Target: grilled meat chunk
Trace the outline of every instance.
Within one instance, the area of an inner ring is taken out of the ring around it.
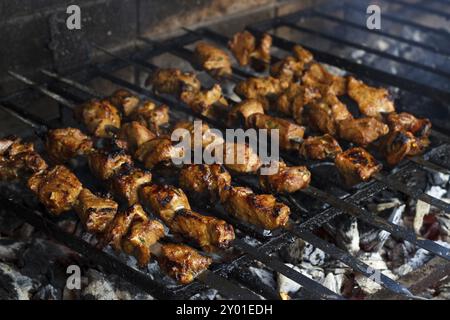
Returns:
[[[313,63],[308,70],[304,75],[302,79],[302,84],[309,87],[317,88],[321,93],[324,96],[331,94],[339,96],[346,93],[347,81],[345,78],[332,74],[326,70],[323,66],[317,63]]]
[[[91,138],[83,133],[78,129],[69,127],[60,129],[50,130],[47,135],[45,141],[46,151],[53,162],[58,163],[64,163],[73,158],[79,155],[85,155],[89,153],[93,150],[93,143]]]
[[[285,119],[273,117],[265,114],[257,113],[259,114],[254,114],[249,117],[248,122],[249,126],[258,129],[267,129],[271,135],[272,130],[278,130],[279,138],[279,145],[282,149],[287,150],[292,150],[297,149],[299,144],[303,141],[304,131],[305,133],[305,128]]]
[[[128,149],[133,153],[137,150],[139,146],[155,138],[157,136],[146,127],[138,122],[133,121],[124,124],[121,128],[119,134],[119,139],[127,142]]]
[[[166,166],[170,166],[174,164],[174,160],[183,158],[184,154],[184,149],[174,146],[169,138],[162,137],[158,137],[143,144],[138,148],[135,154],[136,158],[140,161],[144,163],[145,168],[151,169],[158,165]]]
[[[140,204],[135,204],[130,207],[124,211],[121,211],[116,214],[113,221],[109,225],[107,231],[103,234],[103,238],[101,239],[101,243],[103,246],[109,244],[117,251],[122,251],[122,240],[128,232],[130,228],[134,223],[147,221],[148,219],[147,215],[143,209]]]
[[[203,42],[199,42],[196,46],[195,50],[195,54],[197,58],[199,65],[210,74],[214,77],[219,77],[228,76],[232,74],[231,62],[230,58],[227,53],[223,50],[212,45],[208,43]]]
[[[224,153],[223,158],[225,167],[228,169],[238,173],[255,173],[261,166],[261,162],[258,156],[251,147],[244,143],[225,143],[223,149]]]
[[[263,114],[264,112],[263,104],[259,100],[255,99],[247,99],[233,106],[228,116],[228,123],[230,127],[250,127],[248,120],[249,117],[254,114]]]
[[[416,148],[413,147],[416,142],[416,139],[411,132],[401,130],[397,131],[391,131],[383,140],[381,147],[383,153],[385,157],[387,162],[390,166],[394,166],[401,162],[404,158],[410,154],[411,150]]]
[[[105,231],[116,215],[118,208],[118,204],[114,201],[108,198],[100,197],[95,195],[88,189],[84,188],[80,193],[74,208],[87,231],[93,233],[101,233]]]
[[[133,94],[129,91],[124,89],[118,89],[109,97],[109,101],[120,110],[124,115],[128,117],[139,105],[140,101],[139,97]]]
[[[159,69],[152,75],[146,80],[146,85],[152,85],[154,91],[161,93],[170,94],[178,96],[185,91],[199,91],[201,88],[201,84],[200,82],[194,73],[182,72],[179,69],[170,68],[166,69]]]
[[[339,122],[338,127],[339,137],[345,140],[352,142],[362,146],[365,146],[377,140],[381,137],[386,135],[389,131],[388,126],[374,118],[359,118],[357,119],[347,119]]]
[[[164,227],[158,220],[147,220],[145,221],[140,221],[132,224],[128,233],[122,240],[122,249],[127,254],[135,256],[140,267],[145,267],[149,263],[151,256],[151,251],[150,247],[156,243],[161,238],[165,235]]]
[[[228,109],[228,102],[224,97],[220,85],[216,84],[210,89],[199,91],[186,91],[181,94],[181,100],[185,103],[196,113],[201,114],[207,117],[214,117],[216,115],[217,109]]]
[[[151,131],[159,134],[161,127],[168,124],[170,119],[169,112],[169,107],[166,105],[162,105],[156,106],[153,102],[149,101],[145,101],[130,114],[130,119],[138,122],[142,125],[146,127]]]
[[[223,139],[212,131],[206,123],[202,122],[196,127],[195,122],[191,121],[179,121],[175,126],[173,132],[174,132],[178,129],[182,129],[186,130],[185,132],[177,131],[177,136],[179,133],[180,142],[185,139],[189,139],[192,150],[196,149],[196,142],[194,134],[196,134],[201,137],[201,147],[205,148],[211,145],[213,142],[219,144],[223,144]]]
[[[228,213],[233,216],[244,221],[264,228],[270,230],[285,226],[288,220],[290,213],[290,209],[285,205],[276,201],[276,198],[272,195],[267,194],[255,195],[251,189],[243,187],[232,187],[221,194],[221,202]]]
[[[237,84],[234,90],[237,95],[243,99],[255,99],[260,100],[263,104],[265,110],[268,110],[270,105],[270,101],[273,100],[289,86],[289,82],[285,81],[270,76],[268,77],[252,77],[242,81]]]
[[[318,89],[310,87],[306,87],[298,83],[291,83],[287,89],[277,98],[276,105],[276,110],[288,116],[294,116],[294,119],[299,120],[298,123],[301,124],[302,122],[302,117],[303,107],[308,104],[312,103],[314,100],[319,99],[321,95]]]
[[[204,250],[209,252],[214,251],[218,248],[224,249],[229,247],[230,243],[234,240],[235,236],[233,227],[224,221],[216,218],[215,217],[205,216],[189,210],[182,209],[175,212],[175,213],[171,221],[164,221],[170,228],[172,232],[181,234],[182,236],[194,241]]]
[[[150,183],[152,179],[151,173],[137,168],[130,168],[123,171],[114,176],[110,180],[110,189],[115,196],[124,201],[130,206],[138,203],[139,199],[139,190],[142,186]]]
[[[82,184],[74,174],[67,168],[64,166],[58,165],[44,171],[34,174],[28,181],[28,187],[36,194],[40,201],[47,209],[51,214],[58,215],[73,208],[82,189]]]
[[[244,32],[239,32],[234,35],[231,41],[229,41],[228,45],[231,51],[241,66],[246,66],[250,64],[255,71],[264,71],[270,62],[270,49],[272,45],[272,37],[268,34],[264,34],[258,44],[255,37],[251,33],[247,31],[242,31]]]
[[[47,164],[43,158],[34,150],[34,145],[31,143],[23,143],[20,138],[11,137],[9,138],[0,139],[0,180],[14,180],[24,176],[41,172],[47,168]]]
[[[154,185],[147,185],[140,189],[140,199],[143,204],[149,208],[156,214],[164,221],[171,221],[177,211],[182,209],[191,210],[186,194],[181,189],[166,185],[162,186]]]
[[[194,249],[185,245],[177,244],[166,244],[161,247],[161,255],[158,257],[159,265],[167,274],[175,279],[182,284],[187,284],[193,281],[198,274],[207,269],[212,262],[211,258],[201,255]]]
[[[364,149],[359,147],[355,147],[347,150],[341,153],[336,156],[335,163],[336,167],[344,179],[346,184],[350,186],[358,183],[364,181],[368,181],[371,177],[382,169],[382,165],[378,163],[374,157]]]
[[[259,175],[259,182],[261,187],[268,192],[283,193],[293,193],[299,190],[306,188],[309,184],[311,180],[311,173],[306,167],[302,166],[296,166],[288,167],[284,162],[279,162],[277,172],[271,175]]]
[[[377,88],[371,87],[356,79],[352,77],[349,77],[348,82],[348,94],[351,98],[357,102],[359,109],[361,113],[368,117],[373,117],[381,119],[381,113],[390,113],[395,111],[394,103],[392,101],[389,97],[389,93],[386,89],[382,88]]]
[[[329,134],[326,134],[322,136],[313,136],[306,138],[303,142],[300,147],[299,152],[305,159],[318,160],[330,159],[334,159],[338,153],[342,152],[342,149],[336,140]]]
[[[303,112],[303,119],[315,130],[325,134],[336,135],[338,131],[338,125],[341,121],[354,118],[348,110],[345,104],[344,104],[334,95],[327,95],[326,97],[313,103],[313,104],[306,106]]]
[[[391,131],[399,131],[403,130],[411,132],[415,137],[420,138],[428,138],[431,132],[431,124],[430,120],[425,118],[421,119],[417,118],[411,114],[404,112],[400,113],[391,113],[387,116],[386,121]]]
[[[98,149],[88,155],[88,162],[91,172],[99,179],[105,181],[107,180],[119,172],[123,166],[132,166],[132,161],[131,156],[125,153],[125,150],[121,149],[110,150],[106,149]]]
[[[297,81],[301,79],[304,71],[307,66],[313,61],[313,57],[312,53],[300,46],[296,45],[293,50],[294,56],[288,56],[274,64],[271,68],[271,75],[278,78],[283,79],[287,81]]]
[[[86,126],[89,133],[97,137],[109,137],[112,135],[112,131],[119,129],[121,125],[121,120],[119,111],[109,100],[105,99],[101,100],[92,100],[77,107],[75,111],[75,117]]]
[[[179,181],[181,188],[189,194],[190,198],[200,202],[205,202],[212,204],[216,203],[220,199],[220,195],[223,190],[231,186],[231,177],[227,170],[225,170],[220,164],[203,165],[193,164],[184,166],[181,171],[179,177]]]

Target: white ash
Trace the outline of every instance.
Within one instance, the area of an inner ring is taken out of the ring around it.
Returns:
[[[394,198],[390,200],[391,201],[380,203],[371,203],[367,206],[370,211],[374,211],[379,212],[389,209],[395,208],[403,204],[404,203],[399,200],[400,199]]]
[[[215,289],[208,289],[196,294],[189,298],[189,300],[224,300],[224,298],[220,296],[217,290]]]
[[[292,295],[300,290],[302,286],[294,281],[279,273],[277,273],[277,288],[279,293],[281,297],[285,299]],[[320,283],[324,280],[324,272],[322,268],[318,267],[304,261],[301,265],[296,266],[289,264],[285,264],[288,266],[299,272],[305,276],[316,281]]]
[[[427,203],[420,200],[418,200],[416,204],[415,214],[413,223],[413,227],[416,234],[420,235],[420,231],[422,227],[424,218],[429,213],[431,209],[431,205]]]
[[[95,270],[91,269],[87,272],[87,277],[85,281],[88,285],[82,289],[82,297],[86,299],[105,300],[118,300],[118,297],[111,283],[99,272]]]
[[[326,275],[322,282],[322,285],[329,289],[337,294],[342,294],[341,290],[343,286],[343,284],[345,280],[345,273],[335,274],[331,272],[330,272],[326,274]]]
[[[50,284],[48,284],[44,286],[41,286],[33,296],[33,300],[59,300],[60,298],[59,290],[58,290],[53,286]]]
[[[432,185],[440,186],[443,187],[447,184],[448,184],[450,177],[450,175],[439,172],[429,172],[428,177]]]
[[[303,253],[306,245],[305,241],[299,238],[297,238],[291,243],[286,246],[282,247],[280,252],[280,256],[287,262],[295,265],[300,264],[303,258]]]
[[[441,199],[446,193],[447,195],[447,190],[439,186],[432,186],[426,191],[426,195],[427,194],[436,198],[437,198]]]
[[[243,240],[243,241],[249,245],[255,247],[261,244],[261,242],[254,238],[247,235],[241,239]]]
[[[416,251],[416,252],[412,258],[408,260],[409,261],[393,271],[397,274],[397,275],[402,276],[423,266],[435,256],[426,250],[421,248]],[[450,249],[450,244],[446,242],[442,241],[436,241],[436,243]]]
[[[250,265],[249,270],[250,272],[257,276],[262,283],[269,287],[275,288],[276,287],[276,283],[275,281],[273,272],[266,270],[267,269],[258,268],[251,266]]]
[[[401,220],[401,219],[406,207],[406,205],[402,205],[397,208],[395,208],[388,219],[388,221],[392,223],[393,224],[398,225]],[[372,251],[380,251],[391,234],[388,231],[382,230],[378,232],[377,241],[378,239],[377,244],[373,247]]]
[[[0,300],[28,300],[31,298],[32,292],[38,284],[29,277],[25,276],[12,266],[0,262]]]
[[[310,244],[308,243],[307,243],[304,248],[303,255],[302,253],[303,261],[308,262],[312,265],[316,266],[320,266],[323,265],[327,256],[325,252],[320,249],[316,248]]]
[[[361,253],[358,257],[361,261],[365,263],[374,270],[376,270],[381,273],[394,280],[398,277],[394,274],[393,274],[386,264],[384,260],[378,252],[372,252],[370,253]],[[371,280],[364,275],[358,273],[355,276],[355,280],[361,290],[367,294],[373,294],[381,289],[381,285],[374,281],[372,279],[378,280],[380,275],[375,272]]]
[[[4,238],[0,238],[0,261],[7,262],[11,262],[17,260],[20,254],[24,249],[26,245],[26,243],[21,241],[17,241],[16,239]]]
[[[358,220],[354,217],[344,217],[347,219],[340,220],[336,229],[336,241],[340,248],[346,249],[349,253],[354,254],[360,251],[360,235],[358,229]]]
[[[443,213],[437,216],[437,220],[439,224],[439,227],[443,240],[450,243],[450,214],[446,213]]]

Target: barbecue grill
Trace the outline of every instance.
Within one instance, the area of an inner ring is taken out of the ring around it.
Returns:
[[[421,1],[391,0],[386,11],[382,13],[383,30],[368,30],[365,25],[365,3],[358,1],[329,1],[324,4],[283,16],[248,25],[247,29],[257,36],[267,32],[273,36],[273,62],[281,58],[297,43],[312,52],[318,61],[348,72],[376,86],[389,86],[396,95],[396,109],[430,118],[433,124],[432,145],[424,155],[405,160],[392,170],[386,169],[371,181],[347,189],[340,183],[332,166],[322,165],[316,162],[301,160],[288,153],[281,154],[286,162],[307,165],[313,173],[313,183],[307,189],[281,200],[291,207],[294,222],[288,229],[271,232],[237,221],[215,208],[197,208],[228,221],[238,230],[236,239],[233,243],[234,253],[216,263],[192,283],[184,286],[175,284],[159,273],[155,275],[138,268],[107,250],[101,250],[92,245],[79,227],[71,234],[61,228],[57,218],[53,218],[8,186],[4,186],[0,197],[2,207],[36,227],[45,230],[53,238],[103,267],[106,271],[120,276],[159,299],[178,299],[189,298],[209,288],[216,289],[222,296],[232,299],[278,299],[279,295],[275,290],[248,273],[248,268],[257,262],[301,285],[305,296],[314,299],[344,299],[318,282],[285,265],[276,253],[299,238],[382,286],[383,292],[406,298],[416,298],[417,292],[398,281],[391,279],[331,242],[321,231],[325,226],[336,224],[340,217],[355,217],[358,221],[389,233],[395,238],[404,240],[443,259],[438,269],[445,275],[449,272],[450,249],[434,241],[417,236],[414,231],[395,224],[364,208],[368,201],[385,191],[395,192],[430,204],[449,214],[450,205],[416,188],[410,183],[418,172],[430,171],[450,173],[450,128],[446,122],[449,118],[450,96],[449,78],[450,30],[437,28],[412,19],[418,15],[443,19],[450,19],[450,4],[443,0]],[[35,131],[41,126],[60,127],[74,124],[69,111],[89,98],[98,98],[108,95],[103,88],[124,87],[147,99],[170,106],[171,119],[200,119],[216,129],[225,130],[224,124],[193,113],[182,103],[171,96],[156,94],[144,85],[145,79],[159,67],[177,66],[184,70],[192,69],[195,64],[192,47],[198,40],[205,40],[226,48],[230,36],[208,27],[185,29],[181,35],[166,40],[154,40],[144,37],[137,39],[137,47],[131,52],[112,52],[94,43],[90,43],[92,52],[105,55],[104,62],[90,64],[70,74],[41,69],[46,81],[34,81],[15,72],[10,72],[11,76],[26,84],[27,88],[2,98],[0,104],[14,116],[30,124]],[[31,100],[36,94],[58,104],[58,115],[50,122],[35,114]],[[233,78],[220,84],[225,88],[241,80],[258,74],[233,64]],[[232,177],[240,184],[255,188],[255,180],[250,177]],[[199,70],[204,86],[215,82]],[[391,46],[386,50],[380,49],[375,42],[381,39]],[[404,28],[419,35],[426,34],[427,39],[405,35]],[[389,49],[397,46],[408,49],[395,53]],[[357,49],[359,56],[352,54]]]

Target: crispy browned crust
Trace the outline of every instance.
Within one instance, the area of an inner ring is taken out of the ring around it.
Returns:
[[[98,100],[94,99],[77,107],[75,111],[75,117],[86,126],[89,133],[97,137],[110,137],[113,135],[113,131],[119,129],[121,125],[121,118],[118,110],[108,99]]]
[[[121,149],[111,150],[104,149],[100,150],[96,150],[88,155],[88,162],[91,172],[99,179],[103,181],[107,180],[116,174],[120,171],[122,167],[127,166],[131,166],[133,162],[132,161],[131,156],[125,153],[125,150]]]
[[[47,135],[45,141],[46,150],[53,162],[58,163],[64,163],[73,158],[79,155],[85,155],[89,153],[93,150],[93,143],[91,138],[83,133],[78,128],[65,128],[50,130]]]
[[[394,104],[390,98],[388,90],[381,88],[377,88],[371,87],[356,79],[352,77],[349,77],[348,82],[348,94],[352,99],[356,101],[362,114],[369,117],[375,117],[381,120],[381,114],[394,112],[395,110]]]
[[[74,174],[67,168],[60,165],[58,165],[44,171],[33,175],[28,181],[28,186],[38,197],[40,201],[47,209],[51,214],[58,215],[73,208],[82,189],[82,184]]]
[[[160,267],[170,276],[177,280],[182,284],[187,284],[193,281],[198,274],[207,269],[212,262],[211,258],[201,255],[194,249],[185,245],[177,244],[166,244],[161,247],[161,254],[158,258]]]
[[[374,174],[378,172],[382,169],[382,165],[378,163],[376,159],[369,153],[364,149],[359,147],[355,147],[347,150],[337,155],[335,161],[336,167],[345,181],[347,185],[351,186],[360,182],[364,181],[368,181]]]
[[[118,204],[111,199],[94,195],[89,189],[84,188],[79,195],[75,206],[75,210],[87,231],[93,233],[101,233],[105,231],[116,215],[118,208]]]
[[[109,101],[120,110],[125,116],[129,116],[139,105],[140,101],[139,97],[133,94],[129,91],[125,89],[118,89],[109,97]]]
[[[110,180],[110,189],[114,194],[115,196],[124,201],[130,206],[136,204],[139,200],[139,189],[143,186],[150,183],[152,179],[152,175],[149,171],[145,171],[137,168],[128,168],[130,169],[123,170],[114,176]]]
[[[259,180],[261,187],[265,190],[269,192],[280,193],[293,193],[305,188],[308,186],[311,180],[311,173],[306,167],[302,166],[297,166],[289,167],[282,163],[278,163],[278,170],[275,174],[269,175],[260,175]]]
[[[195,55],[197,59],[200,66],[214,77],[219,77],[228,76],[232,74],[231,61],[229,56],[225,51],[210,44],[205,42],[199,42],[196,46],[195,51]]]
[[[166,69],[159,69],[152,75],[147,79],[146,85],[152,85],[154,91],[161,93],[172,94],[178,96],[184,91],[199,91],[201,88],[201,84],[200,82],[194,73],[182,72],[178,69],[172,68],[168,68]]]
[[[336,139],[334,139],[330,134],[326,134],[322,136],[312,136],[305,139],[299,148],[299,152],[304,158],[314,160],[334,159],[336,155],[343,151]]]
[[[384,136],[389,133],[389,127],[385,124],[375,118],[360,118],[356,119],[347,119],[339,122],[338,127],[339,137],[343,139],[357,144],[361,146],[366,146]]]
[[[140,123],[136,121],[132,121],[124,124],[121,128],[119,134],[119,139],[126,141],[128,147],[131,152],[135,152],[139,146],[153,139],[157,136],[145,126]]]

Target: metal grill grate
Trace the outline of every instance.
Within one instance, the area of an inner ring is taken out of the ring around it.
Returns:
[[[357,189],[346,190],[330,181],[339,192],[332,192],[321,187],[311,187],[287,201],[296,217],[301,217],[300,223],[293,223],[288,230],[282,230],[268,236],[263,230],[236,221],[216,210],[208,210],[221,218],[229,221],[244,235],[249,235],[259,240],[260,245],[252,247],[240,238],[233,244],[242,254],[231,262],[215,266],[209,278],[199,279],[204,283],[216,287],[231,298],[243,297],[231,292],[235,285],[244,286],[268,298],[278,297],[276,292],[271,292],[260,284],[246,280],[237,270],[244,268],[254,260],[258,260],[274,271],[280,272],[298,283],[315,298],[341,298],[320,284],[289,268],[272,255],[295,237],[299,237],[369,278],[377,272],[360,260],[316,235],[314,231],[339,215],[349,214],[370,225],[389,232],[395,237],[408,241],[450,261],[450,251],[435,242],[417,237],[414,232],[391,223],[362,208],[359,204],[386,189],[396,190],[435,205],[445,211],[450,212],[448,204],[419,192],[405,189],[405,185],[400,182],[414,170],[422,170],[426,167],[448,172],[448,164],[441,160],[442,155],[450,155],[448,144],[450,138],[438,131],[434,131],[435,148],[431,149],[424,157],[402,163],[395,172],[386,172],[375,181],[359,185]],[[363,64],[347,56],[342,57],[331,52],[299,43],[312,52],[318,61],[341,68],[378,84],[387,85],[431,97],[438,103],[450,101],[450,91],[438,85],[440,78],[449,79],[450,71],[379,50],[327,32],[311,28],[306,25],[311,18],[334,22],[341,28],[351,28],[365,33],[382,36],[403,44],[434,54],[449,56],[449,46],[434,46],[406,37],[400,33],[367,30],[361,23],[333,14],[341,11],[347,13],[353,11],[366,12],[360,1],[333,1],[324,6],[298,12],[288,16],[262,22],[248,27],[255,34],[270,32],[274,40],[274,46],[283,51],[289,51],[296,43],[278,35],[280,27],[286,27],[341,46],[359,49],[382,58],[429,74],[437,80],[424,82],[419,79],[412,78],[406,74],[394,74],[368,64]],[[50,81],[39,85],[29,82],[30,86],[57,101],[61,106],[61,112],[87,99],[105,95],[86,84],[95,79],[102,79],[131,90],[145,98],[172,106],[171,115],[180,118],[192,117],[190,109],[172,97],[156,95],[142,85],[142,75],[150,73],[159,67],[157,57],[169,53],[182,60],[185,65],[192,65],[194,60],[189,46],[199,40],[207,39],[225,47],[228,38],[209,29],[201,29],[160,43],[141,38],[144,47],[130,54],[119,56],[109,53],[114,58],[103,64],[89,66],[77,75],[64,77],[44,70]],[[199,281],[187,286],[167,287],[164,283],[151,278],[143,272],[134,269],[106,253],[93,248],[75,236],[62,233],[43,213],[39,214],[32,208],[26,208],[2,196],[7,208],[21,213],[24,218],[33,224],[47,229],[58,240],[93,259],[159,298],[187,298],[205,288]],[[427,32],[432,32],[443,38],[450,38],[450,34],[444,30],[436,29],[399,17],[394,12],[381,16],[393,23],[402,24]],[[36,123],[45,123],[25,111],[17,102],[18,94],[0,100],[1,104],[25,118],[31,119]],[[431,6],[400,0],[392,0],[397,5],[447,18],[448,14],[440,11]],[[379,283],[387,289],[401,295],[413,297],[411,293],[399,283],[381,274]],[[235,65],[233,72],[235,81],[256,75]],[[328,204],[317,210],[307,209],[297,206],[305,198],[312,202]],[[120,75],[120,70],[131,67],[135,70],[136,77],[134,83]],[[224,129],[222,122],[195,115],[212,126]],[[292,163],[299,163],[292,156],[284,154],[285,160]],[[214,284],[213,275],[229,279]],[[313,171],[314,176],[324,180],[328,178]],[[449,6],[448,2],[432,0],[444,6]],[[249,182],[239,179],[240,183],[254,186]],[[302,162],[310,167],[314,163]],[[56,125],[61,126],[59,120]]]

